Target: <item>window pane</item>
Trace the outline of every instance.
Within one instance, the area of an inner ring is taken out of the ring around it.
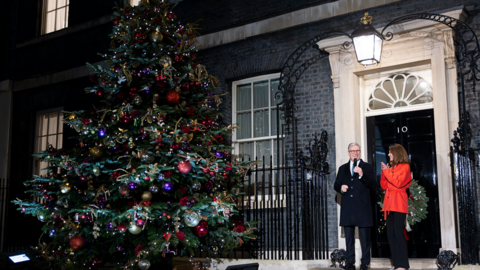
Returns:
[[[46,24],[45,29],[45,33],[49,33],[55,31],[55,11],[47,13]]]
[[[241,128],[236,129],[237,139],[240,139],[251,138],[251,113],[247,112],[249,113],[241,113],[237,114],[237,125]]]
[[[257,159],[262,160],[265,164],[265,166],[269,166],[270,165],[271,145],[271,140],[267,140],[263,141],[257,141],[256,144],[256,155]]]
[[[47,8],[47,11],[51,11],[56,8],[56,0],[45,0]]]
[[[247,110],[251,109],[251,84],[247,84],[243,85],[237,86],[237,98],[236,96],[237,102],[237,111],[240,111]]]
[[[60,8],[65,6],[66,4],[66,0],[57,0],[57,8]]]
[[[141,0],[131,0],[131,4],[132,6],[136,6],[140,4]]]
[[[50,135],[49,137],[48,135],[47,144],[48,142],[47,148],[50,144],[55,148],[57,148],[57,142],[56,140],[57,136],[55,135]]]
[[[58,117],[58,113],[53,113],[49,114],[50,119],[49,121],[49,125],[48,134],[53,134],[57,133]]]
[[[258,137],[269,136],[269,110],[268,109],[264,110],[254,111],[254,137]]]
[[[37,128],[37,136],[45,135],[47,129],[46,128],[48,123],[46,118],[44,116],[40,116],[38,119]],[[44,132],[45,129],[45,134]]]
[[[56,26],[56,30],[58,30],[62,29],[66,27],[65,20],[65,14],[66,8],[62,8],[57,10]]]
[[[254,160],[255,157],[253,156],[254,148],[253,142],[248,142],[246,143],[239,143],[239,156],[240,160]]]
[[[262,81],[260,82],[256,82],[255,81],[253,90],[254,94],[253,105],[254,103],[254,109],[257,108],[262,108],[267,107],[269,106],[268,93],[268,81]]]
[[[275,99],[275,94],[280,90],[278,89],[279,83],[279,79],[275,79],[270,81],[270,88],[271,94],[270,92],[271,97],[271,101],[270,106],[274,106],[277,104],[281,103],[281,96],[280,94],[279,99]]]
[[[63,120],[64,116],[62,112],[59,113],[59,118],[58,122],[59,120],[58,127],[58,133],[63,133],[63,124],[64,126]]]
[[[39,162],[39,167],[37,171],[37,174],[40,175],[47,175],[48,171],[49,170],[45,170],[48,166],[48,162]]]
[[[56,148],[58,149],[63,147],[63,134],[59,134],[57,137],[57,146]]]
[[[42,137],[38,138],[37,142],[37,146],[36,153],[38,153],[38,152],[47,150],[47,144],[46,146],[47,138],[48,137]]]

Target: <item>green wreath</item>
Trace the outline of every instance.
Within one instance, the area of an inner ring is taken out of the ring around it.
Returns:
[[[412,226],[421,221],[426,219],[428,213],[427,208],[427,204],[429,199],[426,195],[425,188],[419,184],[414,178],[409,188],[410,194],[408,201],[408,206],[409,212],[407,215],[407,220],[410,226]],[[380,201],[376,202],[380,205],[380,211],[383,207],[383,203],[385,194],[385,190],[383,190],[379,193]],[[379,227],[379,233],[385,228],[385,222],[383,222]],[[383,215],[381,219],[384,221]]]

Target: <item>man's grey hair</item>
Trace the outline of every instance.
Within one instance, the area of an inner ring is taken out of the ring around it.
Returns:
[[[348,149],[349,151],[351,147],[354,146],[358,146],[359,148],[360,149],[361,149],[360,145],[358,143],[354,142],[353,142],[348,145]]]

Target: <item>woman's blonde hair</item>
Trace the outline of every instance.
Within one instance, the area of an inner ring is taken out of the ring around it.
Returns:
[[[403,146],[399,144],[393,144],[395,145],[390,145],[389,148],[390,153],[393,155],[393,160],[390,160],[391,165],[395,165],[403,163],[409,164],[410,161],[407,153]]]

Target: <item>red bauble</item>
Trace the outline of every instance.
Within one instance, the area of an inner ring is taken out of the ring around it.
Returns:
[[[175,17],[174,13],[170,12],[168,15],[169,20],[170,19],[173,19]]]
[[[76,250],[81,248],[83,247],[85,243],[85,239],[81,236],[80,235],[76,235],[71,238],[69,242],[71,247]]]
[[[198,237],[202,237],[206,235],[208,231],[208,225],[206,221],[205,220],[201,220],[197,226],[193,228],[193,233]]]
[[[174,90],[170,90],[166,95],[166,101],[171,104],[177,104],[179,101],[180,97],[178,92]]]
[[[192,168],[191,162],[187,160],[183,160],[183,161],[178,163],[177,168],[178,169],[180,173],[185,174],[189,173]]]
[[[114,25],[118,25],[119,24],[119,20],[118,19],[114,19],[113,22]]]

